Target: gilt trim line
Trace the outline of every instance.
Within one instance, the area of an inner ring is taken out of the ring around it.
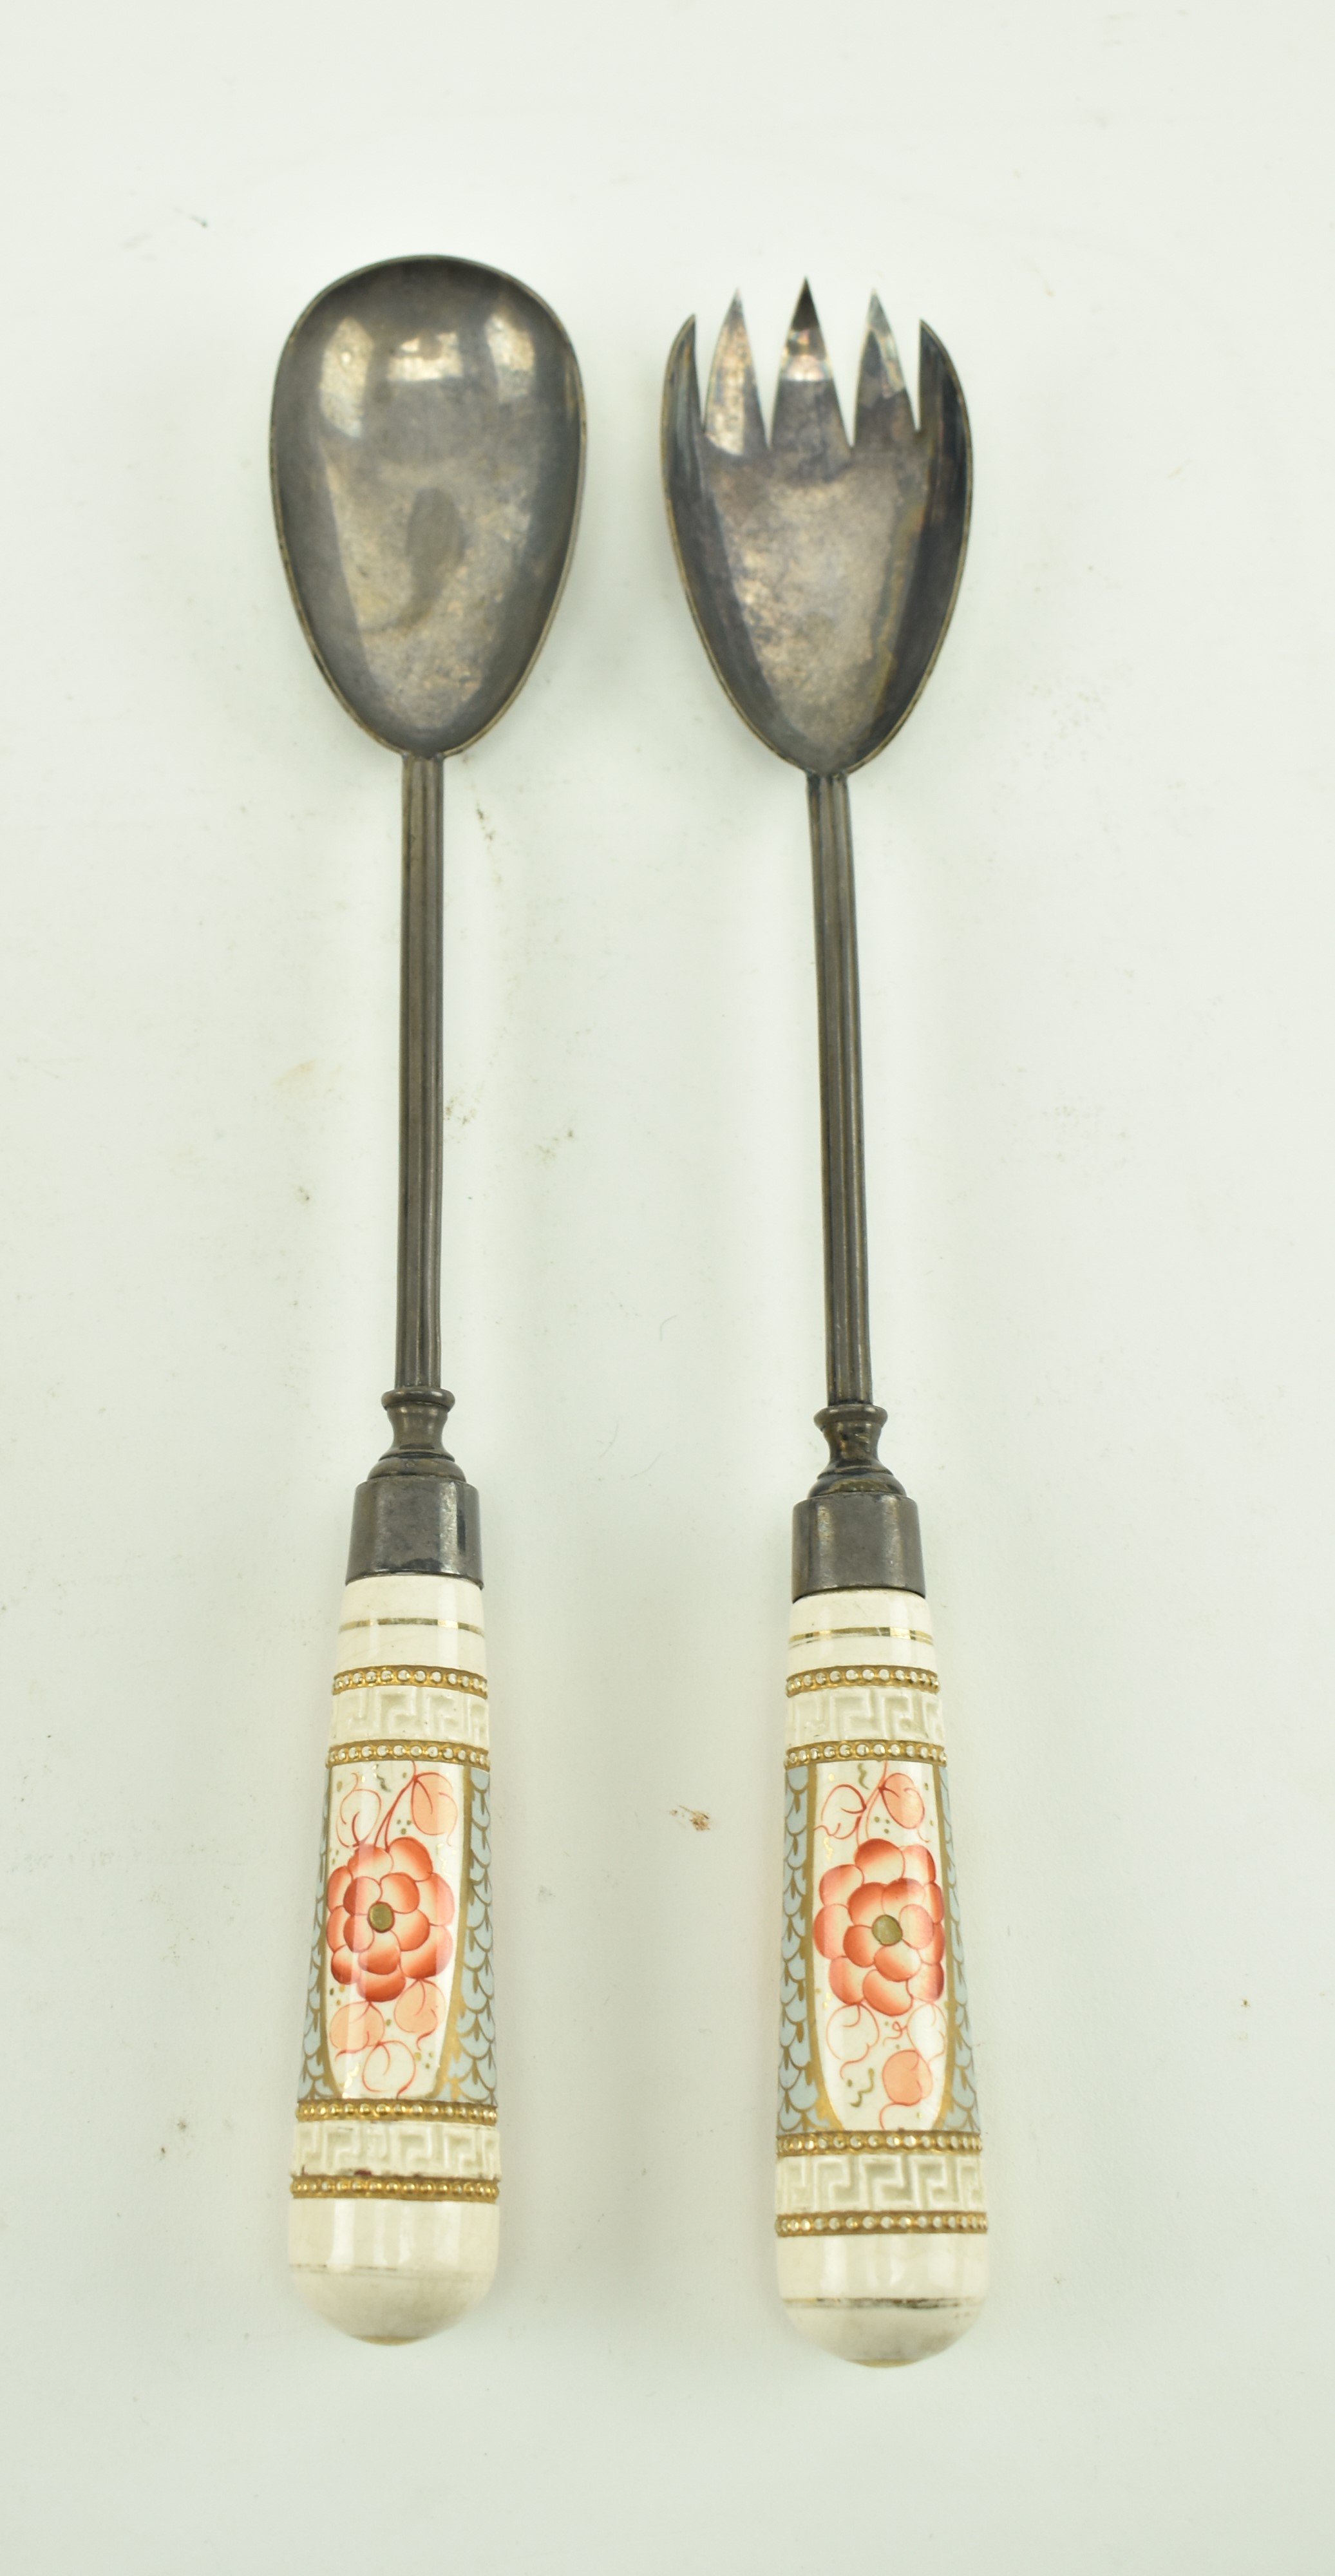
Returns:
[[[443,2176],[381,2176],[353,2173],[334,2176],[296,2174],[291,2178],[290,2189],[293,2198],[356,2198],[495,2203],[500,2189],[497,2181]]]
[[[373,1739],[351,1739],[332,1746],[326,1757],[326,1767],[330,1769],[378,1759],[439,1761],[474,1765],[489,1770],[489,1753],[486,1748],[439,1740],[377,1738]]]
[[[849,2152],[901,2152],[906,2151],[979,2153],[982,2143],[979,2132],[924,2130],[891,2132],[826,2132],[779,2135],[776,2139],[776,2153],[779,2157],[818,2154],[840,2155]]]
[[[403,1686],[424,1686],[458,1691],[485,1699],[488,1695],[486,1678],[474,1672],[451,1668],[395,1664],[350,1669],[337,1673],[332,1684],[335,1695],[350,1690],[372,1687]]]
[[[975,2212],[924,2213],[858,2213],[854,2212],[779,2217],[775,2223],[775,2233],[782,2237],[817,2234],[860,2234],[880,2232],[957,2232],[986,2233],[987,2217]]]
[[[866,1685],[899,1687],[935,1693],[940,1689],[936,1672],[921,1668],[868,1664],[824,1667],[791,1675],[786,1684],[786,1695],[790,1697],[813,1691]]]
[[[296,2116],[299,2121],[348,2120],[390,2121],[409,2119],[495,2126],[498,2114],[495,2106],[425,2100],[325,2100],[307,2099],[296,2104]]]
[[[866,1637],[887,1638],[934,1645],[934,1636],[930,1633],[902,1627],[882,1627],[857,1623],[850,1625],[804,1632],[791,1636],[788,1642],[792,1647],[823,1641],[837,1637]]]
[[[845,1762],[862,1758],[895,1758],[946,1764],[946,1752],[941,1745],[925,1741],[872,1739],[838,1740],[832,1738],[816,1740],[791,1749],[785,1754],[785,1769],[793,1769],[814,1761],[818,1763]]]

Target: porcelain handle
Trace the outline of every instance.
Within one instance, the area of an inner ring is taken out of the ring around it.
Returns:
[[[488,1704],[480,1585],[447,1576],[371,1576],[346,1586],[335,1663],[324,1819],[291,2186],[290,2257],[298,2288],[323,2315],[354,2336],[394,2344],[452,2325],[486,2293],[497,2257],[499,2172],[491,1980]]]
[[[786,1799],[781,2053],[776,2187],[779,2288],[795,2326],[835,2355],[874,2366],[913,2361],[945,2348],[974,2320],[986,2289],[987,2223],[946,1788],[946,1756],[936,1655],[926,1600],[897,1590],[813,1593],[794,1603],[787,1678]]]

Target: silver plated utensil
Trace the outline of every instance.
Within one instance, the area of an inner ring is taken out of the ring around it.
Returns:
[[[453,2322],[485,2292],[496,2260],[498,2171],[491,2014],[487,1793],[489,1770],[478,1497],[443,1442],[452,1396],[440,1385],[443,763],[494,725],[524,682],[554,616],[573,550],[584,464],[584,408],[575,352],[553,312],[515,279],[463,260],[418,256],[369,266],[326,289],[299,319],[283,351],[274,392],[271,461],[278,534],[295,605],[318,665],[348,713],[404,763],[397,1338],[391,1445],[357,1493],[336,1664],[325,1833],[292,2186],[291,2252],[296,2281],[315,2306],[348,2331],[376,2341],[406,2341]]]
[[[815,902],[828,1399],[818,1417],[830,1459],[794,1515],[783,2000],[777,2176],[779,2284],[794,2323],[834,2353],[871,2364],[909,2361],[944,2347],[973,2319],[985,2288],[986,2222],[944,1781],[939,1691],[916,1509],[877,1451],[886,1412],[874,1400],[870,1353],[859,992],[848,776],[883,749],[915,706],[940,650],[961,580],[971,501],[971,438],[961,385],[942,343],[923,325],[916,423],[888,322],[873,297],[861,359],[853,440],[848,438],[810,291],[804,286],[789,331],[768,440],[740,301],[724,320],[701,413],[693,321],[680,333],[667,364],[661,449],[668,515],[687,597],[716,675],[747,725],[807,777]]]

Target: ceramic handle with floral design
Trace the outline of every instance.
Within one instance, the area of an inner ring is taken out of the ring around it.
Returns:
[[[884,2365],[922,2359],[951,2343],[975,2317],[986,2287],[986,2213],[950,1833],[937,1661],[926,1598],[904,1589],[872,1588],[811,1592],[794,1601],[788,1658],[782,2024],[776,2185],[779,2288],[794,2324],[825,2348],[851,2361]]]
[[[323,1835],[291,2189],[290,2254],[298,2287],[323,2314],[352,2334],[378,2342],[406,2342],[455,2322],[485,2294],[497,2261],[499,2171],[491,1981],[488,1716],[481,1585],[445,1576],[390,1575],[354,1580],[345,1589],[335,1664]]]

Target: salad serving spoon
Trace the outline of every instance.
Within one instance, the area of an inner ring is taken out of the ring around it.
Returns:
[[[493,2048],[488,1819],[489,1745],[478,1496],[443,1443],[452,1397],[441,1385],[443,763],[495,724],[522,685],[552,622],[572,553],[584,470],[584,402],[573,346],[550,308],[511,277],[461,259],[415,256],[369,266],[327,288],[302,314],[283,349],[273,397],[271,467],[279,539],[295,606],[318,665],[348,713],[402,761],[403,793],[397,1329],[391,1446],[358,1489],[335,1662],[325,1813],[291,2189],[290,2254],[297,2284],[315,2307],[350,2334],[401,2343],[453,2323],[486,2292],[497,2258],[499,2168]]]

